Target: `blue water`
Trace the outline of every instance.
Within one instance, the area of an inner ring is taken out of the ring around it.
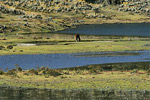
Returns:
[[[90,35],[112,35],[127,36],[150,36],[150,23],[131,23],[129,24],[100,24],[84,25],[80,25],[75,28],[71,28],[61,31],[56,32],[58,33],[74,33],[74,34],[76,33]]]
[[[29,55],[8,55],[0,56],[0,68],[4,68],[4,69],[8,67],[9,69],[14,68],[15,68],[16,63],[17,64],[24,69],[28,69],[35,68],[38,66],[40,67],[43,66],[47,66],[51,68],[62,68],[73,67],[86,65],[95,64],[101,64],[112,63],[129,62],[137,62],[150,61],[150,51],[125,51],[125,53],[139,53],[139,55],[123,56],[107,56],[99,57],[101,56],[93,57],[86,57],[72,56],[75,55],[79,55],[96,54],[114,53],[121,53],[119,52],[109,52],[91,53],[82,53],[64,54],[47,54]]]

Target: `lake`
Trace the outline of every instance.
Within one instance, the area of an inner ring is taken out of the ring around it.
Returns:
[[[4,71],[7,67],[10,69],[15,68],[16,65],[19,65],[21,68],[26,69],[30,69],[43,66],[47,66],[50,68],[65,68],[95,64],[121,63],[124,62],[150,62],[150,51],[117,51],[115,52],[103,52],[87,53],[83,53],[61,54],[48,54],[26,55],[6,55],[0,56],[0,67],[1,69],[2,67]],[[21,88],[18,88],[6,86],[7,87],[0,87],[0,100],[149,100],[150,96],[150,91],[140,90],[142,91],[126,90],[112,90],[90,89],[75,89],[71,90],[65,89],[61,90],[43,89]],[[91,25],[80,25],[75,28],[63,30],[64,31],[60,31],[57,33],[66,33],[71,34],[71,33],[75,34],[76,33],[90,35],[111,35],[132,36],[150,36],[150,23],[142,23],[140,24],[113,24]]]
[[[37,66],[41,67],[42,66],[47,66],[50,68],[65,68],[72,67],[89,65],[94,64],[102,64],[113,63],[130,62],[145,62],[150,61],[150,51],[118,51],[114,52],[106,52],[88,53],[81,53],[63,54],[46,54],[28,55],[6,55],[0,56],[0,68],[6,69],[7,67],[10,69],[15,68],[15,65],[18,64],[21,68],[26,69],[36,68]]]
[[[0,87],[0,100],[149,100],[150,96],[150,91],[144,91],[146,90],[141,91],[127,90],[110,90],[92,89],[71,89],[73,90],[68,89],[56,90],[58,89],[51,90],[53,89],[40,89],[22,88],[18,88],[4,87]]]
[[[76,34],[74,33],[89,35],[111,35],[126,36],[150,36],[150,23],[131,23],[127,24],[98,24],[84,25],[80,25],[75,28],[72,28],[66,29],[62,31],[58,31],[57,33],[66,33],[71,34],[69,33]]]

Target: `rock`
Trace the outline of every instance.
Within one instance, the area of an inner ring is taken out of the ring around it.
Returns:
[[[42,16],[40,15],[36,15],[35,18],[38,19],[42,19]]]

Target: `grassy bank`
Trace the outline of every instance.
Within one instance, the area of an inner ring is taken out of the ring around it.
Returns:
[[[84,67],[79,68],[59,69],[50,69],[46,67],[37,68],[37,69],[26,70],[22,70],[19,68],[14,69],[10,70],[7,72],[1,72],[0,79],[0,86],[13,86],[22,87],[37,88],[41,88],[62,89],[78,89],[82,88],[111,89],[116,89],[127,90],[125,89],[132,90],[150,90],[150,74],[149,67],[150,63],[146,62],[148,63],[128,63],[114,64],[96,65],[92,65]],[[130,69],[127,68],[130,67]]]
[[[106,36],[81,36],[81,42],[75,42],[74,35],[65,35],[59,38],[59,34],[54,37],[50,38],[47,36],[40,36],[36,35],[34,36],[28,36],[2,37],[0,39],[0,46],[4,47],[0,50],[0,55],[25,54],[42,54],[61,53],[74,53],[89,52],[93,52],[112,51],[116,51],[135,50],[150,50],[149,38],[143,37],[132,37]],[[9,46],[14,46],[11,48],[7,47]],[[29,46],[26,45],[30,44],[29,45]]]

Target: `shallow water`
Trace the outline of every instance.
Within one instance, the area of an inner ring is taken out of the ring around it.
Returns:
[[[40,67],[43,66],[47,66],[51,68],[63,68],[72,67],[89,65],[94,64],[102,64],[113,63],[130,62],[143,62],[150,61],[150,51],[125,51],[121,52],[121,51],[119,52],[108,52],[90,53],[82,53],[64,54],[47,54],[29,55],[8,55],[0,56],[0,68],[6,69],[4,68],[8,67],[10,69],[15,68],[16,63],[17,64],[24,69],[28,69],[35,68],[38,66]],[[93,56],[88,56],[91,55]]]
[[[76,33],[90,35],[112,35],[127,36],[150,36],[150,23],[131,23],[129,24],[100,24],[84,25],[80,25],[75,28],[72,28],[61,31],[56,32],[58,33],[74,33],[74,34]]]
[[[37,89],[19,88],[1,87],[0,88],[0,100],[149,100],[150,96],[150,91],[132,91],[128,90],[128,91],[111,90],[107,90],[89,89],[76,89],[70,90],[66,89],[60,90],[42,89]]]

